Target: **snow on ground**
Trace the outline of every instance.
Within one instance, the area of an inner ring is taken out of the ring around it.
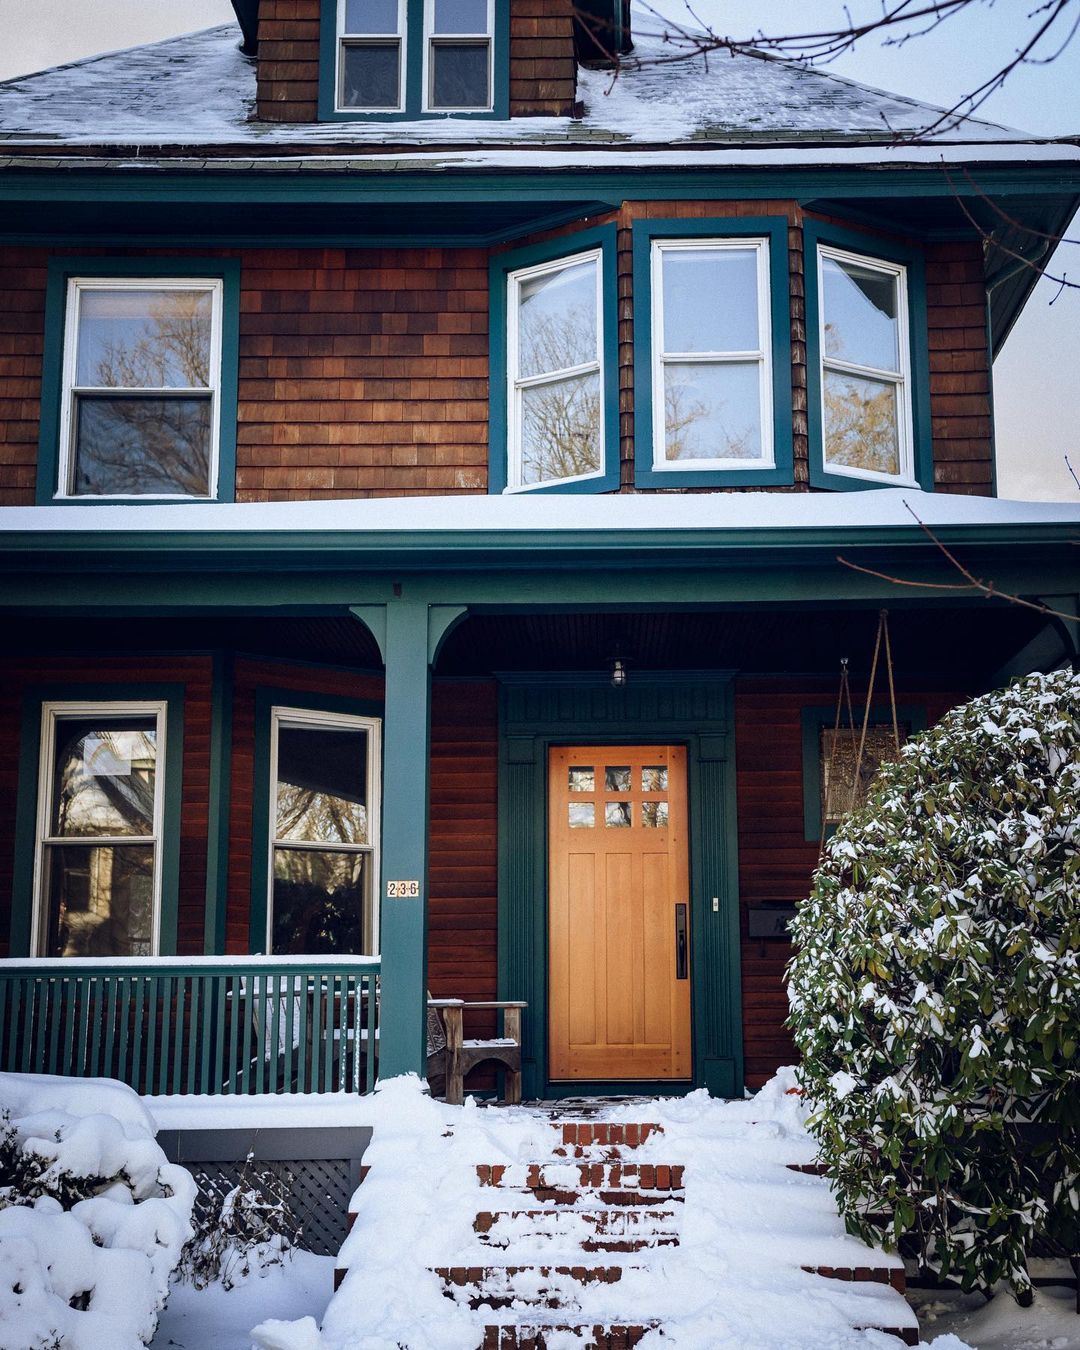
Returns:
[[[251,1350],[251,1327],[268,1318],[294,1320],[310,1316],[320,1321],[332,1292],[334,1258],[295,1250],[284,1262],[242,1279],[230,1290],[225,1290],[219,1281],[200,1291],[187,1284],[174,1282],[151,1350]]]
[[[1007,1293],[1001,1293],[988,1304],[981,1296],[915,1291],[910,1297],[918,1312],[924,1340],[935,1350],[963,1350],[968,1343],[977,1350],[1080,1350],[1080,1318],[1077,1314],[1074,1289],[1062,1286],[1037,1289],[1033,1308],[1021,1309]]]
[[[803,1264],[867,1265],[868,1249],[845,1233],[825,1182],[785,1166],[814,1159],[815,1147],[804,1128],[801,1100],[785,1091],[793,1081],[789,1070],[748,1102],[721,1102],[700,1091],[687,1097],[625,1105],[604,1113],[604,1119],[658,1120],[665,1129],[634,1153],[641,1162],[686,1163],[686,1197],[679,1246],[609,1258],[630,1267],[616,1285],[573,1286],[581,1310],[572,1320],[608,1323],[655,1320],[664,1326],[664,1338],[646,1337],[641,1350],[894,1350],[896,1341],[877,1332],[852,1330],[861,1323],[903,1324],[907,1309],[883,1286],[845,1284],[802,1271]],[[486,1266],[498,1263],[491,1248],[481,1245],[471,1225],[478,1210],[507,1207],[512,1196],[479,1188],[475,1163],[508,1163],[508,1184],[523,1183],[526,1162],[551,1156],[552,1134],[549,1116],[528,1108],[447,1107],[423,1095],[415,1077],[386,1082],[374,1097],[375,1137],[365,1160],[373,1168],[357,1195],[358,1218],[339,1261],[351,1271],[328,1307],[320,1331],[313,1316],[290,1324],[270,1317],[252,1332],[262,1350],[380,1350],[401,1344],[413,1350],[475,1350],[492,1315],[446,1299],[429,1268],[443,1264]],[[511,1252],[514,1265],[555,1259],[524,1236]],[[547,1175],[575,1183],[576,1164],[547,1165]],[[879,1254],[873,1264],[896,1262]]]
[[[36,1350],[57,1341],[68,1350],[136,1350],[151,1339],[172,1271],[190,1234],[195,1185],[187,1170],[169,1163],[154,1139],[155,1124],[132,1090],[112,1080],[75,1080],[47,1075],[0,1074],[0,1110],[5,1111],[6,1187],[0,1190],[0,1344],[6,1350]]]

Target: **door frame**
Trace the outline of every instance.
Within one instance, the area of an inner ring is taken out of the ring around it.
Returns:
[[[613,689],[606,673],[499,673],[499,828],[498,943],[499,998],[528,1002],[524,1020],[523,1091],[527,1097],[610,1095],[672,1095],[704,1086],[717,1097],[743,1095],[742,1021],[735,786],[733,672],[727,671],[636,674],[625,687]],[[598,745],[680,744],[687,748],[690,891],[693,1075],[691,1082],[551,1082],[548,1073],[548,914],[547,909],[548,849],[547,764],[551,745]]]

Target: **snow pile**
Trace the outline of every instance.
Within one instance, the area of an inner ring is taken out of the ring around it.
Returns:
[[[251,1333],[260,1350],[477,1350],[486,1323],[535,1321],[535,1313],[518,1307],[498,1312],[445,1298],[432,1266],[623,1264],[624,1274],[618,1283],[579,1285],[553,1275],[545,1285],[558,1291],[575,1313],[546,1315],[591,1325],[654,1321],[664,1329],[640,1342],[645,1350],[851,1350],[894,1350],[895,1340],[878,1332],[853,1330],[863,1324],[915,1324],[899,1297],[881,1286],[828,1280],[803,1270],[804,1265],[899,1265],[897,1258],[874,1253],[845,1233],[826,1182],[786,1166],[811,1161],[817,1149],[804,1128],[802,1099],[790,1092],[794,1072],[788,1069],[753,1100],[723,1103],[700,1091],[681,1099],[647,1100],[610,1109],[600,1119],[659,1122],[664,1130],[634,1151],[635,1162],[685,1164],[685,1204],[670,1207],[680,1243],[624,1255],[582,1256],[580,1249],[554,1255],[545,1238],[523,1230],[503,1253],[481,1243],[472,1223],[482,1210],[520,1208],[511,1191],[480,1188],[476,1163],[506,1163],[510,1182],[523,1180],[526,1163],[552,1157],[553,1132],[550,1117],[530,1108],[447,1107],[424,1096],[415,1077],[390,1080],[375,1094],[375,1138],[364,1160],[372,1169],[356,1197],[357,1220],[338,1261],[351,1271],[328,1307],[320,1330],[312,1316],[295,1322],[266,1321]],[[576,1164],[547,1164],[544,1173],[577,1182]]]
[[[41,1075],[0,1074],[0,1326],[0,1345],[9,1350],[135,1350],[152,1340],[172,1271],[192,1230],[190,1222],[196,1185],[187,1170],[169,1163],[155,1141],[153,1122],[133,1091],[112,1080],[78,1080]]]

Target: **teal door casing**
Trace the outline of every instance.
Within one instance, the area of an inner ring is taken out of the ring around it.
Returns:
[[[632,1082],[552,1084],[547,1065],[547,767],[549,746],[565,744],[681,744],[687,747],[689,803],[691,932],[695,933],[691,964],[694,1039],[692,1084],[719,1096],[742,1096],[743,1070],[732,672],[723,671],[640,674],[622,688],[612,688],[606,674],[516,674],[499,676],[499,854],[498,943],[499,998],[525,1000],[523,1087],[525,1097],[679,1091],[673,1084]]]

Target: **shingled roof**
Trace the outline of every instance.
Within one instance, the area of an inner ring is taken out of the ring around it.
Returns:
[[[582,119],[534,118],[506,121],[438,119],[412,123],[340,123],[295,126],[254,122],[255,74],[253,63],[239,52],[239,28],[226,25],[189,35],[78,61],[0,84],[0,144],[10,151],[16,147],[121,146],[159,150],[198,147],[203,154],[248,147],[294,154],[334,147],[360,150],[388,145],[427,148],[524,145],[537,150],[586,145],[680,147],[699,152],[707,147],[860,146],[892,143],[939,120],[939,108],[792,62],[752,54],[697,56],[672,64],[657,64],[658,38],[641,38],[633,59],[614,77],[611,71],[580,71],[579,89],[585,111]],[[936,133],[934,146],[1034,145],[1045,139],[970,118]]]

